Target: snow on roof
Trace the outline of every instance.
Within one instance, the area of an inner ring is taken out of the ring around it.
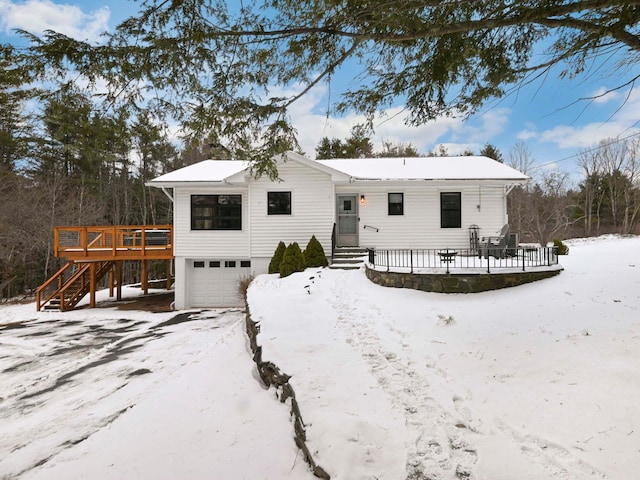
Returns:
[[[356,179],[369,180],[409,180],[424,179],[433,180],[492,179],[525,181],[529,178],[520,172],[504,164],[483,156],[461,156],[457,157],[423,157],[401,158],[376,158],[317,160],[321,164],[342,172]]]
[[[505,180],[524,182],[529,178],[520,172],[504,164],[483,156],[460,156],[453,157],[376,158],[317,160],[311,160],[301,157],[299,161],[311,166],[317,162],[318,168],[327,167],[357,180]],[[157,177],[149,185],[163,185],[186,182],[221,182],[230,177],[243,171],[249,166],[249,162],[238,160],[206,160]],[[289,160],[295,160],[296,156],[289,156]]]
[[[184,167],[151,180],[150,184],[189,182],[220,182],[228,177],[241,171],[247,168],[249,164],[245,161],[235,160],[207,160]]]

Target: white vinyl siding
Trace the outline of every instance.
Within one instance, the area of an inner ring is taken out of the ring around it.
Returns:
[[[365,195],[366,200],[364,204],[359,206],[359,242],[361,247],[395,248],[469,248],[469,226],[476,223],[480,228],[480,236],[494,235],[507,222],[503,198],[504,186],[484,186],[480,189],[478,185],[473,186],[455,185],[390,185],[386,186],[364,185],[338,186],[337,192],[357,191],[359,195]],[[440,192],[461,192],[462,222],[461,228],[440,228]],[[404,215],[388,215],[388,194],[390,193],[403,193]],[[379,229],[376,233],[374,228],[364,228],[365,225]]]
[[[221,257],[226,258],[250,258],[249,239],[249,224],[248,205],[249,201],[246,187],[214,187],[208,188],[174,188],[174,195],[175,204],[174,215],[175,255],[184,257],[201,258]],[[242,230],[191,230],[191,195],[216,195],[218,194],[224,195],[235,194],[242,194]]]
[[[310,237],[314,234],[325,250],[326,255],[330,256],[332,226],[333,226],[335,205],[333,184],[329,175],[292,161],[278,165],[278,171],[281,181],[272,182],[266,178],[251,181],[250,190],[251,254],[252,258],[271,258],[280,240],[286,243],[298,242],[303,251]],[[291,192],[291,215],[268,215],[268,195],[270,191],[282,191]]]

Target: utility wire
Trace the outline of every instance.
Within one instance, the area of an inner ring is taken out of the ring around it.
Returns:
[[[531,167],[531,170],[536,170],[541,168],[547,166],[555,164],[569,160],[577,157],[585,153],[589,153],[623,141],[636,136],[640,135],[640,132],[636,132],[625,137],[615,139],[610,142],[596,146],[557,160],[551,161],[538,165]]]

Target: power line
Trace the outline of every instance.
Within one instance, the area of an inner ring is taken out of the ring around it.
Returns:
[[[592,152],[626,140],[633,137],[640,135],[640,131],[621,138],[617,138],[605,144],[601,144],[595,147],[590,148],[563,158],[558,160],[548,162],[538,165],[532,167],[531,169],[534,170],[550,165],[556,164],[562,162],[575,158],[583,154]]]

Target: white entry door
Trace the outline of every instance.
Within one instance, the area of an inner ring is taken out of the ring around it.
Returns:
[[[359,242],[358,235],[358,228],[359,222],[357,196],[356,194],[337,195],[337,235],[336,242],[337,246],[358,246]]]

